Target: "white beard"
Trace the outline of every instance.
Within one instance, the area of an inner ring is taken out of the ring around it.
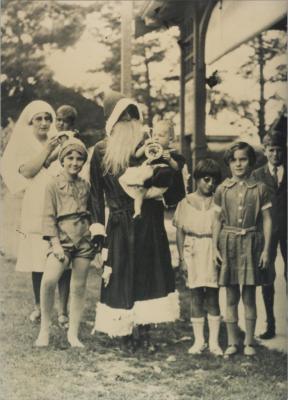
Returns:
[[[113,175],[117,175],[128,167],[131,156],[135,154],[135,151],[137,146],[143,138],[142,124],[137,120],[132,120],[130,121],[121,121],[116,123],[112,130],[111,134],[112,135],[108,137],[106,150],[105,155],[103,160],[104,170],[105,173],[111,172]]]

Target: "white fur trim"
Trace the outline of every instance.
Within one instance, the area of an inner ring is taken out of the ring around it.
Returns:
[[[263,211],[267,209],[272,207],[272,203],[270,202],[268,203],[263,206],[262,206],[261,210]]]
[[[125,336],[131,334],[134,326],[142,324],[154,324],[172,322],[178,319],[180,315],[179,296],[178,292],[176,291],[162,298],[140,301],[135,302],[133,309],[129,310],[112,308],[102,303],[98,302],[96,309],[96,314],[95,325],[92,331],[92,335],[97,331],[99,331],[107,334],[111,337],[120,336]]]
[[[141,110],[140,109],[139,104],[135,101],[129,98],[121,98],[116,104],[111,114],[107,120],[106,123],[106,133],[109,137],[114,126],[118,120],[120,116],[129,105],[134,105],[136,106],[139,113],[140,121],[143,119]]]
[[[103,246],[101,254],[103,262],[104,261],[106,261],[108,257],[108,250],[105,246],[104,248]]]
[[[154,323],[155,324],[167,322],[174,322],[179,318],[180,314],[179,298],[179,294],[176,290],[174,293],[171,293],[166,296],[161,298],[142,301],[137,301],[134,306],[133,310],[134,314],[134,321],[135,325],[146,324]]]
[[[96,305],[96,314],[95,325],[92,331],[93,335],[96,330],[107,334],[111,337],[131,335],[133,328],[133,310],[120,309],[112,308],[100,302]]]
[[[105,229],[104,225],[103,225],[99,223],[93,223],[89,228],[90,231],[92,236],[99,235],[106,236]]]

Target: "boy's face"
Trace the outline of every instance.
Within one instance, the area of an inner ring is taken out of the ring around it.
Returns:
[[[73,123],[70,118],[64,117],[62,113],[57,113],[56,118],[56,127],[57,131],[65,131],[73,129],[74,124]]]
[[[282,147],[278,146],[273,146],[267,145],[265,148],[265,149],[264,153],[267,158],[269,163],[273,166],[277,166],[275,167],[282,165],[284,161],[284,150]]]
[[[169,147],[170,139],[169,134],[169,130],[164,128],[157,128],[153,133],[153,140],[158,143],[165,149],[166,149]]]
[[[81,154],[74,150],[70,152],[63,158],[62,165],[66,173],[70,176],[77,176],[80,172],[85,162],[84,158]]]

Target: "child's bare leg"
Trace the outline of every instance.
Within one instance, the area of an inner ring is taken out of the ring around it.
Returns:
[[[77,257],[73,260],[73,264],[71,280],[70,289],[70,311],[69,328],[67,333],[67,337],[69,342],[72,347],[85,347],[80,341],[78,335],[79,327],[85,300],[85,295],[86,283],[91,259]]]
[[[43,275],[41,285],[40,299],[41,305],[41,322],[40,331],[37,339],[35,345],[39,347],[46,346],[49,344],[49,331],[51,319],[51,313],[53,308],[55,292],[55,288],[61,276],[68,261],[67,257],[64,262],[60,262],[52,253],[47,259],[47,261],[44,274]]]
[[[63,272],[63,273],[58,283],[59,299],[59,306],[58,315],[61,316],[68,316],[68,304],[70,288],[71,270],[72,269],[68,269]]]

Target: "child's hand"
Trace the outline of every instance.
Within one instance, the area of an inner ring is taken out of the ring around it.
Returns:
[[[110,279],[112,272],[112,268],[106,265],[104,268],[103,275],[102,273],[102,278],[104,282],[104,286],[107,287],[110,281]]]
[[[268,268],[269,264],[269,255],[267,251],[263,251],[260,257],[259,266],[258,264],[259,269],[264,270],[266,270]]]
[[[213,265],[217,268],[221,268],[221,265],[223,260],[221,255],[218,249],[214,249],[213,252]]]
[[[185,279],[187,279],[188,270],[186,262],[184,258],[180,259],[179,260],[179,265],[182,270],[184,274]]]
[[[59,244],[53,244],[52,250],[54,255],[60,262],[64,262],[65,260],[65,255],[63,247]]]
[[[171,160],[171,155],[170,151],[166,149],[167,150],[163,150],[163,154],[162,155],[163,159],[169,163]]]

